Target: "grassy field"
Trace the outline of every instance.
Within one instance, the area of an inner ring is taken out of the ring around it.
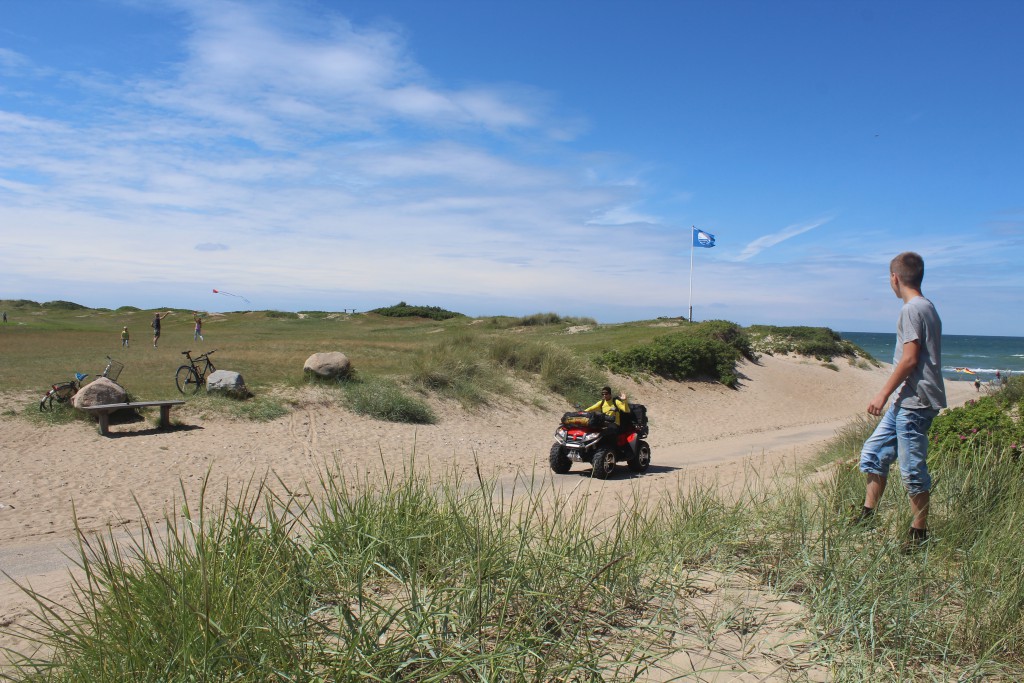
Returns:
[[[1024,547],[1021,413],[1024,381],[1017,377],[1001,392],[936,419],[930,543],[913,553],[903,552],[909,510],[900,485],[889,486],[872,528],[851,525],[851,503],[863,496],[863,478],[853,463],[871,423],[852,424],[807,471],[755,473],[742,495],[725,498],[713,486],[681,489],[657,500],[633,501],[615,518],[591,519],[556,492],[540,487],[513,500],[503,499],[491,481],[464,482],[455,473],[441,487],[412,475],[349,483],[327,470],[304,503],[276,498],[256,484],[211,513],[204,501],[188,501],[182,518],[167,519],[168,537],[147,531],[164,525],[146,522],[134,549],[141,562],[109,540],[81,539],[79,562],[85,570],[72,603],[57,609],[37,595],[42,624],[33,635],[48,653],[0,675],[16,681],[554,681],[643,680],[677,646],[681,632],[709,647],[729,637],[750,644],[770,626],[743,605],[704,614],[694,606],[708,575],[732,576],[801,603],[811,643],[799,659],[779,661],[779,669],[798,681],[812,663],[839,681],[1024,680]],[[405,391],[467,392],[463,401],[483,400],[516,374],[540,383],[546,364],[578,363],[591,382],[603,379],[594,358],[653,344],[657,337],[687,328],[653,320],[565,334],[579,320],[520,325],[507,319],[395,319],[375,315],[294,317],[260,312],[211,318],[205,329],[222,367],[241,371],[258,393],[302,383],[302,361],[313,351],[341,350],[368,381],[390,381]],[[0,334],[4,358],[0,387],[28,392],[72,372],[98,367],[107,353],[126,362],[122,383],[142,398],[171,397],[179,350],[193,347],[190,311],[167,318],[160,350],[144,336],[152,313],[75,310],[11,311],[12,322]],[[807,331],[815,358],[833,361],[828,335]],[[122,324],[140,330],[130,354],[117,352]],[[769,345],[782,352],[781,328],[771,328]],[[460,389],[453,377],[474,378]]]
[[[743,357],[755,357],[749,333],[733,324],[720,321],[692,324],[676,319],[606,325],[547,313],[519,318],[468,318],[462,315],[443,320],[415,317],[390,317],[372,313],[354,315],[325,313],[233,312],[205,316],[204,341],[193,341],[192,311],[175,310],[164,320],[158,348],[153,348],[150,324],[154,311],[89,309],[0,301],[11,321],[0,329],[0,343],[5,361],[0,368],[0,386],[7,392],[42,392],[53,383],[71,378],[75,372],[99,374],[108,355],[125,364],[119,381],[137,401],[178,398],[173,376],[186,351],[215,351],[212,359],[218,368],[238,371],[256,396],[274,387],[294,387],[304,383],[303,362],[315,351],[341,351],[350,357],[359,378],[395,383],[415,392],[446,394],[470,405],[486,402],[489,395],[511,391],[510,376],[540,382],[572,403],[587,401],[606,380],[607,370],[641,376],[660,375],[674,379],[691,377],[715,379],[727,384],[735,380],[734,366]],[[824,328],[761,328],[758,338],[775,331],[777,337],[798,334],[835,335]],[[863,351],[834,342],[830,352],[854,358]],[[120,329],[127,325],[132,336],[129,349],[121,348]]]

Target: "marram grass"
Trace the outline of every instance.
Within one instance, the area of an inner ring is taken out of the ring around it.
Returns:
[[[303,506],[257,483],[214,507],[209,490],[197,501],[184,501],[181,517],[165,519],[167,532],[146,521],[130,545],[111,537],[80,537],[78,561],[83,571],[70,604],[55,605],[35,593],[39,624],[21,635],[40,644],[39,655],[20,659],[3,675],[17,681],[229,680],[252,681],[644,680],[670,649],[671,634],[684,630],[712,647],[724,633],[757,635],[761,623],[741,608],[707,614],[693,607],[700,577],[710,574],[753,577],[769,590],[802,603],[807,611],[803,664],[789,667],[797,681],[808,662],[835,680],[1020,680],[1024,674],[1024,592],[1019,569],[1024,561],[1024,493],[1019,460],[981,451],[976,459],[940,458],[932,501],[932,541],[909,556],[900,547],[910,518],[905,494],[895,479],[884,497],[873,529],[848,523],[864,492],[853,454],[872,425],[865,420],[839,435],[820,471],[750,471],[742,488],[725,495],[714,482],[694,482],[648,504],[627,495],[617,515],[599,515],[578,493],[559,493],[543,480],[519,481],[511,492],[486,479],[467,481],[454,472],[435,478],[408,468],[355,482],[327,469]]]

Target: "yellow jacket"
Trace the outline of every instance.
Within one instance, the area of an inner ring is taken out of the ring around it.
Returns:
[[[613,400],[602,399],[589,408],[585,409],[588,412],[599,412],[609,416],[614,416],[615,425],[620,425],[620,413],[630,411],[628,401],[622,400],[617,398]]]

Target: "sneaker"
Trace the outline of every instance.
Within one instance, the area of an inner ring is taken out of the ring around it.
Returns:
[[[921,551],[928,542],[928,534],[927,529],[917,529],[912,527],[908,530],[908,534],[901,546],[901,552],[906,555],[912,554]]]
[[[873,528],[877,520],[875,509],[868,508],[861,506],[851,506],[850,511],[850,524],[855,527],[862,528]]]

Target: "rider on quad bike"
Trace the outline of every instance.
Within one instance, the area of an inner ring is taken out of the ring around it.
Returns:
[[[639,405],[631,407],[624,392],[613,400],[611,389],[604,386],[601,399],[586,410],[563,415],[562,422],[555,434],[556,442],[552,445],[548,462],[555,473],[562,474],[569,472],[572,462],[589,462],[593,464],[592,477],[607,479],[613,472],[617,461],[626,461],[633,472],[645,471],[650,464],[650,447],[642,438],[647,436],[646,408]]]

